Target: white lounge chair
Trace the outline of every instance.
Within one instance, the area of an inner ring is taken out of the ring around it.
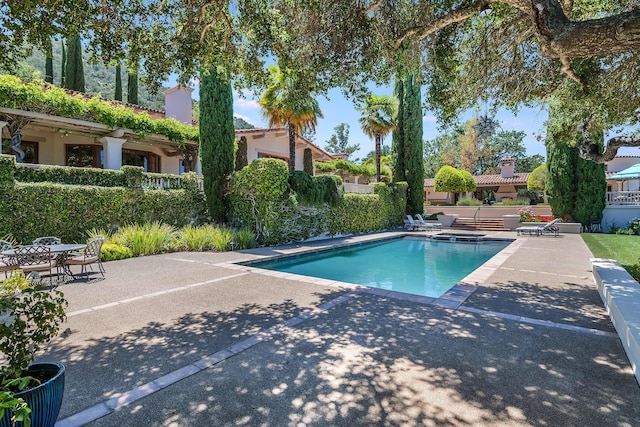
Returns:
[[[427,229],[438,230],[442,230],[444,226],[440,223],[429,223],[425,221],[421,215],[422,214],[417,214],[415,215],[417,223],[421,226],[425,227]]]
[[[518,235],[527,233],[526,234],[532,235],[535,233],[537,237],[546,233],[553,233],[556,238],[559,234],[559,229],[556,224],[561,220],[558,218],[555,219],[542,225],[536,226],[524,226],[516,228],[517,234]]]
[[[417,223],[412,216],[407,214],[406,219],[404,224],[404,228],[407,230],[414,231],[416,230],[421,231],[426,231],[428,228]]]

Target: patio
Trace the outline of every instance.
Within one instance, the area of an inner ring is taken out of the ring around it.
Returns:
[[[589,263],[591,255],[578,234],[558,237],[522,237],[466,280],[465,292],[454,291],[434,302],[412,297],[394,298],[382,291],[366,292],[325,280],[294,280],[282,273],[262,274],[248,267],[233,266],[228,263],[377,237],[381,234],[232,253],[176,253],[110,262],[106,280],[95,283],[72,283],[59,286],[69,301],[66,337],[60,337],[42,359],[62,361],[67,369],[65,396],[58,425],[118,426],[303,425],[634,425],[640,417],[640,389],[594,284]],[[516,238],[516,232],[499,232],[496,236]]]

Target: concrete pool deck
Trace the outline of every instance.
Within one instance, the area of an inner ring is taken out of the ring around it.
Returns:
[[[390,232],[229,253],[174,253],[106,263],[106,279],[90,283],[76,282],[59,286],[69,301],[66,337],[58,338],[41,360],[61,361],[67,368],[65,397],[57,426],[86,425],[98,426],[349,425],[580,425],[637,425],[640,418],[640,388],[594,284],[589,259],[592,255],[579,235],[517,237],[515,232],[490,233],[495,237],[514,238],[514,243],[464,280],[464,284],[437,300],[358,288],[331,281],[288,276],[284,273],[262,272],[232,263],[400,234]]]

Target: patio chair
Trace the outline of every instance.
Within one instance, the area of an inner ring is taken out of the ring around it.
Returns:
[[[81,270],[80,274],[84,274],[88,280],[88,271],[87,267],[91,268],[91,264],[97,263],[100,272],[103,278],[105,271],[100,259],[101,250],[104,240],[104,236],[97,236],[88,240],[86,247],[80,255],[73,256],[64,260],[65,265],[70,267],[74,265],[81,265]]]
[[[54,236],[48,236],[44,237],[39,237],[34,240],[33,240],[32,244],[35,245],[56,245],[61,244],[61,239]]]
[[[52,268],[54,264],[54,259],[52,259],[51,253],[49,248],[43,245],[36,245],[34,246],[23,246],[15,248],[14,252],[16,261],[20,269],[25,272],[25,274],[32,272],[44,272],[48,271],[49,275],[50,283],[52,283]]]
[[[444,226],[440,223],[427,223],[420,214],[416,214],[415,216],[418,224],[427,228],[428,229],[438,230],[442,230]]]
[[[19,267],[14,255],[2,255],[2,252],[13,249],[13,245],[9,242],[4,240],[0,240],[0,272],[4,272],[5,278],[8,277],[8,273],[11,272]]]

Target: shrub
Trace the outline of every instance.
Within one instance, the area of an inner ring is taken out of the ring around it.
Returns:
[[[101,260],[105,262],[110,261],[125,259],[133,257],[133,253],[130,248],[124,245],[116,243],[106,243],[102,245],[101,254]]]
[[[242,228],[233,232],[233,239],[236,243],[236,249],[249,249],[257,247],[256,237],[255,233],[251,229],[247,228]]]
[[[11,278],[4,279],[0,286],[0,342],[0,353],[4,355],[0,371],[0,378],[9,379],[19,378],[22,372],[28,368],[35,359],[36,353],[47,345],[49,341],[57,335],[61,324],[65,318],[64,310],[67,304],[61,291],[49,290],[40,286],[33,286],[30,280],[25,277],[22,271],[16,270]]]
[[[130,225],[122,227],[118,231],[126,245],[131,249],[133,256],[140,256],[156,254],[166,252],[171,248],[171,244],[177,234],[175,228],[169,225],[156,222],[139,225]]]
[[[231,248],[231,244],[233,240],[233,234],[231,230],[225,227],[219,227],[214,229],[212,236],[212,243],[213,249],[222,252],[227,251]]]
[[[458,193],[466,190],[466,186],[465,181],[459,170],[447,165],[445,165],[437,172],[434,181],[434,190],[437,192],[447,192]]]
[[[11,186],[14,184],[15,166],[16,164],[14,156],[0,154],[0,186]]]
[[[458,206],[480,206],[482,205],[482,201],[471,199],[462,198],[455,204]]]
[[[507,198],[505,198],[498,202],[493,205],[501,206],[499,205],[506,206],[518,206],[529,205],[529,200],[518,199],[514,200]]]

